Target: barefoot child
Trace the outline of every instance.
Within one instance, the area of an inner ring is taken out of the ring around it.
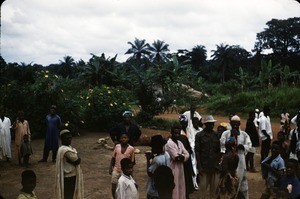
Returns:
[[[32,149],[28,134],[26,134],[23,136],[23,140],[22,142],[20,151],[21,157],[22,159],[23,157],[23,166],[24,168],[28,168],[29,162],[29,158],[32,153]]]
[[[134,152],[134,147],[128,144],[129,138],[127,134],[122,134],[120,137],[120,144],[116,144],[113,152],[111,161],[109,169],[109,174],[111,174],[112,175],[111,182],[112,185],[111,190],[113,198],[115,198],[115,193],[118,181],[121,175],[121,165],[120,163],[123,158],[129,158],[133,163],[135,159]]]
[[[31,170],[26,170],[22,172],[22,179],[21,183],[23,187],[17,199],[37,199],[37,197],[33,191],[36,186],[36,174]]]
[[[127,158],[123,158],[121,161],[122,174],[118,181],[118,182],[115,195],[116,199],[137,199],[139,198],[138,187],[136,183],[132,177],[133,167],[134,164],[131,159]]]

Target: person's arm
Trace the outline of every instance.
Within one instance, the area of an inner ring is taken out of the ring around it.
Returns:
[[[135,143],[138,141],[141,135],[141,131],[139,127],[135,124],[131,124],[132,126],[133,131],[132,134],[132,141]]]
[[[228,130],[227,130],[223,132],[220,139],[220,149],[222,150],[220,150],[222,154],[224,154],[226,150],[225,145],[226,140],[227,138]]]
[[[244,133],[245,137],[245,141],[244,146],[246,154],[248,152],[251,147],[252,149],[252,143],[249,135],[245,132]]]
[[[182,154],[179,154],[183,157],[182,160],[183,158],[182,162],[184,162],[188,160],[190,156],[190,154],[187,149],[186,150],[184,146],[181,142],[182,148]],[[191,149],[189,142],[187,142],[190,148]]]
[[[65,153],[65,155],[67,162],[75,166],[79,165],[81,162],[81,158],[77,155],[78,154],[70,151],[69,151]]]
[[[112,141],[116,144],[118,141],[117,134],[117,130],[118,126],[117,125],[113,127],[109,130],[109,133]]]
[[[261,118],[260,122],[261,128],[261,132],[268,138],[266,139],[270,139],[270,135],[268,135],[268,133],[266,131],[266,116],[265,118]]]
[[[110,162],[109,169],[109,173],[111,176],[113,169],[113,168],[115,164],[116,159],[113,157],[112,157]]]

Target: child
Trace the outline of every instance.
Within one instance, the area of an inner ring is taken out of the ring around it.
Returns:
[[[133,163],[135,159],[134,152],[134,147],[128,144],[129,138],[127,134],[121,134],[120,139],[119,137],[120,144],[116,144],[113,152],[111,161],[109,169],[109,174],[111,174],[112,175],[111,182],[112,185],[111,190],[113,198],[115,198],[115,193],[118,181],[121,175],[121,165],[120,163],[123,158],[130,158]]]
[[[298,161],[294,159],[289,159],[286,164],[286,175],[283,175],[281,179],[280,180],[280,187],[283,188],[287,189],[289,194],[289,198],[294,199],[299,198],[300,194],[300,183],[296,175],[296,173],[298,165]]]
[[[151,145],[150,143],[151,149],[151,153],[146,153],[147,165],[148,180],[147,183],[147,199],[157,199],[158,197],[158,193],[154,186],[153,175],[158,166],[162,165],[169,166],[170,166],[170,157],[168,153],[163,150],[164,146],[166,142],[161,135],[155,135],[151,137]],[[150,162],[151,158],[152,160],[150,164]],[[153,155],[155,154],[156,156]]]
[[[154,179],[154,185],[158,192],[159,196],[158,198],[161,199],[172,199],[172,196],[173,190],[175,186],[174,180],[174,176],[172,171],[168,166],[162,165],[155,170],[153,177]]]
[[[28,168],[29,162],[29,158],[32,153],[32,149],[30,140],[29,139],[29,135],[27,134],[26,133],[23,137],[23,141],[21,145],[21,149],[20,150],[21,156],[23,159],[23,166],[24,168]]]
[[[128,158],[123,158],[121,161],[122,174],[118,181],[118,182],[115,195],[116,199],[137,199],[139,198],[138,187],[136,183],[132,177],[133,167],[134,163]]]
[[[279,186],[278,185],[278,181],[283,174],[285,168],[285,164],[283,159],[281,158],[280,153],[280,147],[278,141],[274,141],[272,144],[271,149],[271,156],[270,156],[266,158],[261,162],[262,170],[262,176],[264,180],[265,178],[266,184],[266,188],[261,197],[262,198],[269,198],[273,196],[275,196],[274,188]]]
[[[17,199],[37,199],[37,197],[33,191],[36,186],[36,174],[31,170],[26,170],[22,172],[22,179],[21,183],[23,187]]]

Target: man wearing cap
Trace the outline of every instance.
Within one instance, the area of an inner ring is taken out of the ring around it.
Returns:
[[[72,140],[72,135],[70,131],[65,129],[60,132],[62,146],[59,147],[57,155],[56,168],[55,183],[56,193],[57,199],[82,199],[84,195],[83,190],[83,181],[82,174],[80,166],[81,160],[79,156],[78,158],[77,150],[70,145]]]
[[[240,129],[240,117],[236,115],[235,114],[232,118],[231,116],[230,124],[232,128],[231,130],[224,131],[220,139],[221,151],[224,155],[226,149],[225,147],[225,143],[228,138],[232,137],[234,140],[235,144],[235,148],[238,149],[239,160],[237,176],[239,177],[239,186],[238,191],[242,193],[246,199],[247,197],[248,199],[248,183],[246,175],[246,171],[245,156],[252,146],[252,143],[249,135],[245,132],[241,130]]]
[[[195,139],[195,151],[197,163],[197,166],[200,176],[199,175],[200,181],[199,188],[201,193],[200,198],[206,199],[209,198],[216,198],[216,190],[219,179],[219,169],[220,169],[219,165],[221,158],[220,147],[220,143],[218,133],[213,130],[215,121],[212,115],[208,115],[204,121],[205,128],[200,132],[196,134]],[[209,195],[207,195],[207,189],[209,186]]]
[[[158,166],[164,165],[170,167],[170,157],[169,153],[164,151],[164,146],[166,142],[161,135],[155,135],[151,137],[151,144],[150,142],[151,149],[151,153],[146,152],[147,168],[148,179],[147,184],[147,199],[158,199],[158,193],[154,185],[153,175]],[[150,162],[151,158],[153,160]]]
[[[225,154],[225,143],[227,139],[227,138],[232,137],[235,139],[236,145],[236,146],[241,144],[242,145],[244,146],[246,154],[252,146],[252,144],[249,135],[244,131],[240,130],[240,117],[236,115],[235,114],[232,118],[231,116],[230,124],[232,129],[231,130],[227,130],[223,132],[220,139],[221,149],[221,153]]]
[[[118,124],[114,127],[110,129],[109,133],[112,140],[116,145],[119,141],[120,136],[125,133],[127,134],[129,138],[129,142],[128,143],[132,146],[136,145],[135,144],[139,139],[141,135],[141,131],[139,127],[131,121],[132,117],[132,112],[130,111],[125,111],[122,115],[123,117],[123,121]]]
[[[61,118],[56,113],[56,106],[54,105],[53,104],[50,108],[50,112],[46,117],[46,121],[47,129],[44,146],[43,157],[39,162],[47,162],[50,150],[52,150],[52,162],[55,162],[56,158],[56,156],[59,144],[59,132],[62,124],[61,122]]]

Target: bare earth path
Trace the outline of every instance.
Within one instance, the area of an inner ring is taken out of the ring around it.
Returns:
[[[110,188],[110,176],[108,173],[108,168],[110,161],[112,151],[99,146],[96,141],[100,138],[109,136],[105,133],[95,132],[82,132],[80,137],[74,137],[72,144],[77,149],[82,160],[81,166],[83,171],[84,178],[85,194],[85,199],[111,199]],[[55,166],[52,162],[42,163],[37,162],[42,156],[44,140],[41,139],[37,140],[33,140],[32,143],[34,153],[31,157],[31,165],[29,169],[31,169],[35,171],[37,175],[37,185],[35,191],[37,195],[40,199],[54,199],[54,182]],[[21,174],[23,169],[16,164],[16,160],[12,160],[12,162],[5,162],[4,160],[0,160],[0,194],[6,199],[15,199],[17,196],[21,187]],[[146,199],[145,188],[147,179],[146,168],[146,160],[144,154],[145,151],[151,148],[147,146],[137,146],[136,148],[140,149],[141,153],[136,155],[136,165],[134,168],[134,178],[139,186],[140,199]],[[249,186],[250,199],[258,199],[264,187],[264,186],[260,173],[247,173]],[[142,135],[148,137],[154,134],[161,134],[168,137],[169,132],[165,131],[159,131],[146,129],[142,129]],[[158,117],[162,117],[172,119],[178,119],[178,114],[165,114]],[[228,121],[227,117],[215,117],[217,120],[215,127],[221,122],[227,122]],[[259,148],[255,156],[256,162],[256,167],[259,168],[258,162],[260,149]],[[195,192],[189,196],[193,199],[199,198],[199,192]],[[278,124],[273,124],[273,132],[278,132]],[[245,120],[242,120],[242,129],[245,129]],[[110,141],[108,142],[112,145]]]

